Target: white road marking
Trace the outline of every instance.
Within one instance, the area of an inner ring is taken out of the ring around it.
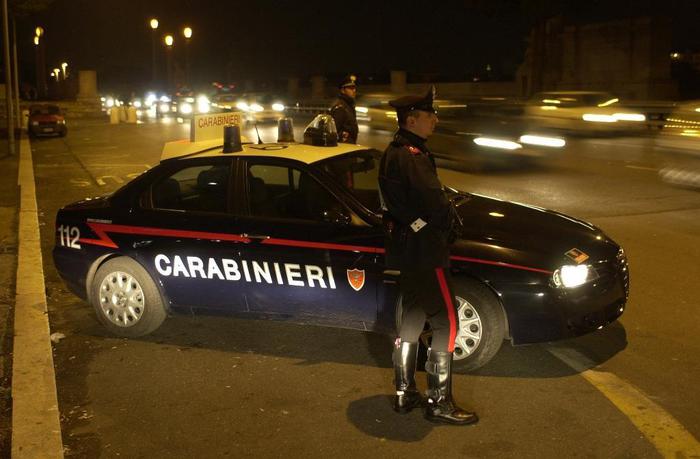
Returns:
[[[646,395],[642,391],[613,374],[608,372],[594,370],[595,364],[583,355],[576,351],[568,348],[550,347],[549,352],[576,371],[613,403],[637,428],[653,445],[664,458],[685,458],[700,457],[700,443],[683,425]]]
[[[633,169],[644,170],[652,171],[656,172],[657,170],[656,168],[640,166],[628,165],[624,166],[627,168]]]
[[[71,178],[70,181],[71,185],[78,187],[87,187],[91,186],[92,182],[88,180],[82,179],[77,179]]]
[[[96,181],[99,186],[103,186],[107,185],[105,179],[110,179],[119,184],[120,184],[124,182],[120,177],[116,176],[109,175],[105,175],[105,176],[96,177]]]
[[[24,133],[20,141],[20,161],[18,182],[20,186],[19,239],[17,270],[14,327],[12,393],[13,406],[12,419],[12,458],[64,458],[53,360],[46,300],[35,185],[30,144]]]

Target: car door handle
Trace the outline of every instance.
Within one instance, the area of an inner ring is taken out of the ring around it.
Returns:
[[[265,240],[270,239],[270,236],[266,235],[249,234],[243,233],[241,236],[252,240],[261,241]]]

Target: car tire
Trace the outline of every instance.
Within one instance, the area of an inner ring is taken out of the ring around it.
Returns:
[[[497,353],[505,340],[506,328],[505,317],[501,306],[497,298],[491,290],[482,283],[472,279],[454,278],[454,291],[457,301],[458,316],[459,322],[453,361],[454,368],[464,371],[472,371],[485,366]]]
[[[91,302],[99,322],[113,334],[124,337],[137,337],[146,335],[156,330],[163,323],[167,316],[167,311],[158,289],[148,272],[138,263],[128,257],[119,257],[106,261],[96,272],[91,287]]]
[[[493,292],[482,283],[472,279],[454,278],[454,293],[456,297],[459,321],[452,367],[461,371],[473,371],[486,365],[498,352],[505,338],[505,317],[499,302]],[[396,325],[397,335],[400,328],[402,313],[402,302],[399,294],[396,303]],[[420,340],[422,346],[429,347],[432,333],[428,325],[421,336]]]

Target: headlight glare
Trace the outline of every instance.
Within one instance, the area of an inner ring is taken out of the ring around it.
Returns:
[[[555,271],[552,277],[555,286],[569,288],[577,287],[589,280],[591,268],[587,265],[565,265]]]
[[[179,104],[179,109],[180,113],[185,114],[191,114],[193,110],[191,103],[186,102]]]

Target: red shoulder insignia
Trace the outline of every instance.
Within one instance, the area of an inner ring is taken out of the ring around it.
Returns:
[[[413,146],[407,146],[407,148],[411,154],[416,155],[421,153],[421,150]]]

